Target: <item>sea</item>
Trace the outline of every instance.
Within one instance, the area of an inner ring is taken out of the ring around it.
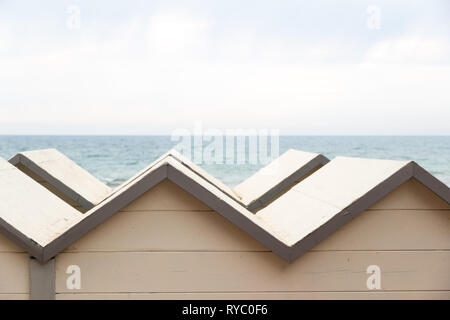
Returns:
[[[56,148],[99,179],[111,187],[116,187],[145,167],[160,156],[171,149],[179,147],[179,141],[175,140],[170,136],[0,136],[0,157],[7,159],[22,151],[50,148]],[[380,159],[403,160],[414,160],[436,177],[446,184],[450,186],[450,136],[281,136],[278,140],[279,155],[290,148],[312,152],[321,153],[331,159],[337,156],[345,156]],[[231,187],[235,186],[258,170],[264,163],[249,160],[231,163],[224,161],[201,162],[197,163],[211,174]],[[250,153],[255,151],[247,146],[245,150],[247,160],[251,158]],[[203,143],[202,148],[207,147]]]

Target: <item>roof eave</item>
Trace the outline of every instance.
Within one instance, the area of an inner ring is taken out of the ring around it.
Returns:
[[[413,174],[414,178],[423,184],[431,190],[442,199],[450,205],[450,188],[445,184],[423,168],[420,165],[413,161],[412,163],[413,167]]]
[[[12,241],[21,247],[26,251],[33,257],[42,262],[44,261],[44,248],[36,242],[26,236],[8,223],[4,220],[0,218],[0,233],[10,240]]]

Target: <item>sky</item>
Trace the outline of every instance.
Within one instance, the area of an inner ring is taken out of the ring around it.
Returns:
[[[226,130],[233,129],[277,130],[284,135],[450,135],[450,1],[363,1],[305,1],[291,0],[269,1],[213,1],[209,0],[177,1],[20,1],[0,0],[0,134],[170,134],[177,130],[193,130],[198,122],[206,129]]]

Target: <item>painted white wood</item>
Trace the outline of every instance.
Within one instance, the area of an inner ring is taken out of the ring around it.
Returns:
[[[23,253],[0,253],[0,294],[29,294],[29,258],[27,254]]]
[[[337,157],[310,176],[296,185],[292,189],[258,212],[256,215],[263,220],[275,230],[277,234],[281,236],[284,242],[291,246],[295,244],[327,222],[347,207],[409,163],[404,161],[379,160]]]
[[[450,209],[450,204],[446,202],[436,194],[424,185],[415,179],[410,179],[401,186],[387,195],[381,200],[370,207],[370,209],[389,209],[404,210],[408,209],[413,210],[428,209]]]
[[[137,195],[136,190],[145,191],[144,186],[154,179],[155,184],[166,176],[181,185],[186,191],[196,190],[194,194],[223,215],[285,259],[290,259],[288,246],[292,246],[331,219],[344,208],[404,167],[409,162],[346,158],[337,158],[298,184],[277,200],[257,214],[253,214],[228,194],[182,161],[170,155],[156,162],[117,189],[106,199],[98,205],[84,214],[79,213],[16,168],[4,161],[0,165],[0,173],[3,184],[0,188],[0,197],[7,200],[0,202],[0,217],[16,230],[43,247],[59,238],[63,240],[48,247],[44,253],[36,249],[38,259],[46,259],[54,255],[89,229],[89,222],[95,221],[102,222],[102,217],[109,217],[117,212]],[[184,191],[178,194],[185,198],[182,202],[173,201],[170,194],[174,183],[159,183],[166,186],[166,190],[157,194],[150,191],[125,209],[125,211],[145,211],[165,208],[173,210],[186,210],[184,206],[189,203],[189,210],[206,211],[210,209]],[[58,238],[72,227],[79,228],[66,237]],[[344,180],[340,184],[337,180],[344,175],[355,178]],[[152,196],[159,201],[159,206],[152,206]],[[154,178],[150,174],[159,169],[158,177]],[[22,195],[26,195],[26,201],[22,200]],[[75,226],[85,219],[83,224]],[[182,205],[177,208],[177,203]]]
[[[67,248],[64,252],[103,251],[269,251],[265,247],[220,215],[212,211],[141,211],[137,212],[121,212],[112,217]]]
[[[373,188],[407,165],[410,161],[401,161],[370,159],[343,157],[336,157],[331,161],[308,178],[292,188],[295,191],[337,207],[343,209],[361,197]]]
[[[115,215],[69,247],[65,251],[269,251],[265,247],[220,215],[212,211],[200,211],[196,204],[200,202],[167,179],[146,193],[121,212]],[[421,250],[450,249],[450,207],[449,210],[380,210],[367,210],[332,234],[311,250]],[[415,185],[408,182],[397,188],[403,194],[416,191],[410,187]],[[393,199],[382,199],[380,207],[385,200],[392,204]],[[131,208],[139,208],[139,210],[127,211]],[[169,207],[176,210],[163,210]],[[421,191],[432,193],[429,189]],[[438,198],[431,201],[443,201]],[[433,207],[433,203],[428,201],[429,204]]]
[[[330,235],[310,250],[413,250],[450,250],[450,210],[367,210],[346,224]]]
[[[381,268],[381,286],[383,290],[392,291],[450,290],[450,251],[378,251],[374,252],[356,251],[317,251],[308,253],[290,264],[269,252],[148,252],[141,253],[115,252],[87,253],[61,253],[56,258],[56,293],[69,293],[73,291],[66,287],[67,276],[66,271],[69,265],[80,266],[82,277],[81,289],[75,292],[96,293],[142,292],[250,292],[273,291],[369,291],[366,284],[368,278],[367,267],[375,264]]]
[[[74,192],[91,203],[96,204],[103,200],[111,193],[112,189],[100,181],[63,154],[55,149],[47,149],[43,150],[26,151],[19,154],[22,157],[28,160],[21,163],[26,166],[28,162],[30,162],[42,169],[50,176],[73,191]],[[53,186],[58,189],[57,185]]]
[[[203,169],[181,154],[174,149],[168,152],[172,158],[177,160],[185,166],[195,172],[213,185],[217,188],[231,197],[235,198],[236,200],[240,200],[240,196],[232,189],[226,185],[220,180],[216,178]]]
[[[313,159],[314,159],[319,155],[316,153],[304,152],[298,150],[290,149],[273,161],[242,182],[234,188],[234,191],[242,197],[242,202],[247,205],[263,195],[268,191],[281,183],[299,169],[309,165]]]
[[[112,217],[64,250],[66,252],[107,251],[268,251],[268,249],[227,220],[213,211],[141,211],[137,212],[121,212]],[[450,210],[367,210],[332,234],[310,250],[437,250],[450,249]]]
[[[11,226],[43,247],[55,239],[77,221],[81,215],[78,211],[71,207],[38,183],[1,158],[0,161],[0,217]]]
[[[195,198],[172,182],[166,179],[121,210],[122,212],[145,211],[149,211],[153,210],[160,211],[208,211],[212,210],[199,200]]]
[[[189,170],[178,161],[172,158],[167,158],[167,163],[169,163],[171,167],[177,170],[190,179],[199,186],[200,186],[207,190],[215,197],[226,204],[230,208],[235,210],[242,216],[241,219],[244,219],[263,229],[273,237],[283,242],[285,241],[282,235],[277,233],[277,229],[273,227],[273,224],[269,223],[257,215],[248,210],[243,206],[227,194],[223,192],[215,186],[208,181],[204,179],[193,171]]]

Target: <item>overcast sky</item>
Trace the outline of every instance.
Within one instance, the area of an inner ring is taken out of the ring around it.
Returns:
[[[333,1],[229,1],[122,1],[117,4],[110,1],[18,1],[0,0],[0,134],[171,134],[174,129],[193,129],[196,122],[201,122],[204,128],[227,129],[243,128],[266,129],[279,129],[282,134],[330,135],[450,135],[450,1],[339,1],[339,6]]]

